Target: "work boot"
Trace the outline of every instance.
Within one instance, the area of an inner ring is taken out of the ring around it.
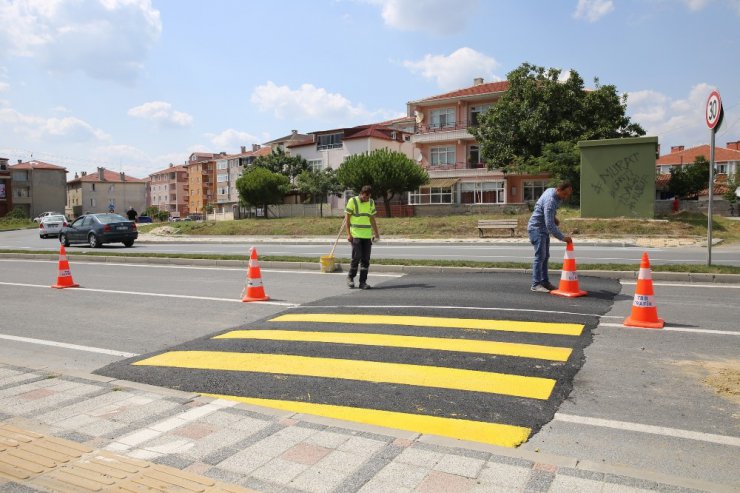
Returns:
[[[346,282],[348,287],[348,288],[352,289],[355,288],[355,284],[353,279],[348,277]]]

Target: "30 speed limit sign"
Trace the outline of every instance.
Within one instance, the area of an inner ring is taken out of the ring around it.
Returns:
[[[720,95],[718,91],[715,90],[711,92],[708,98],[706,106],[706,123],[710,130],[714,129],[718,124],[720,120],[721,112],[721,100]]]

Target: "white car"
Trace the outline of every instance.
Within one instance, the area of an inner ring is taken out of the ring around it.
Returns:
[[[40,238],[46,238],[50,236],[58,236],[63,228],[68,225],[65,215],[50,215],[43,217],[39,225],[39,230]]]
[[[33,219],[33,221],[37,223],[41,223],[43,219],[49,216],[59,215],[63,215],[61,213],[52,211],[47,211],[49,212],[43,212]]]

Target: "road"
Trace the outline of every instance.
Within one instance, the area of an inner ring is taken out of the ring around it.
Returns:
[[[493,262],[531,262],[533,248],[523,239],[517,243],[500,243],[492,240],[481,243],[441,242],[436,243],[383,241],[373,246],[373,258],[467,260]],[[576,238],[576,256],[578,264],[605,263],[639,264],[643,252],[648,251],[652,265],[673,264],[705,264],[707,259],[706,248],[696,247],[664,248],[651,248],[605,245],[579,245]],[[139,253],[184,253],[246,255],[251,244],[207,242],[201,243],[161,243],[137,242],[131,251],[120,244],[104,245],[102,250],[118,253],[133,251]],[[329,253],[333,240],[323,242],[292,241],[255,243],[261,256],[293,256],[318,258]],[[0,249],[55,250],[59,246],[54,239],[40,239],[34,230],[0,232]],[[740,245],[717,245],[712,248],[712,264],[740,266]],[[564,255],[564,244],[555,241],[550,251],[553,261],[560,262]],[[341,240],[334,255],[340,258],[349,258],[351,254],[350,247]],[[91,250],[86,244],[69,247],[70,252]]]
[[[737,394],[722,393],[722,377],[740,373],[739,286],[654,283],[659,313],[669,326],[665,330],[625,329],[620,323],[629,312],[635,285],[581,275],[581,287],[590,292],[586,298],[564,299],[528,292],[528,276],[519,274],[371,275],[372,292],[348,291],[340,274],[261,270],[270,303],[240,303],[245,274],[243,269],[73,262],[71,270],[81,289],[54,290],[47,287],[55,281],[56,261],[1,260],[3,315],[0,325],[0,361],[14,364],[125,375],[152,383],[236,396],[242,391],[259,391],[257,398],[286,401],[311,393],[312,401],[357,408],[446,417],[459,413],[470,421],[530,428],[533,432],[522,448],[612,464],[623,464],[680,476],[736,485],[739,443]],[[331,359],[432,367],[556,379],[557,383],[548,399],[427,385],[420,383],[349,380],[328,375],[275,374],[274,368],[294,363],[297,356],[316,358],[323,363]],[[344,335],[360,333],[514,343],[569,348],[572,352],[563,366],[539,358],[494,354],[476,354],[392,345],[401,339],[386,337],[381,348],[359,340],[336,342],[275,339],[289,331]],[[222,378],[223,370],[215,368],[172,369],[172,362],[151,359],[179,351],[210,351],[289,356],[239,374],[238,383]],[[585,326],[581,336],[428,327],[429,320],[450,319],[541,321],[553,329],[573,322]],[[351,320],[330,321],[274,319],[286,315],[314,316],[356,314]],[[360,324],[361,316],[419,317],[410,326],[393,323],[394,318]],[[273,331],[268,341],[247,337],[257,331]],[[132,366],[131,362],[148,360],[148,364]]]

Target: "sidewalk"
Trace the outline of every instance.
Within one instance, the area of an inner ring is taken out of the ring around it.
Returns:
[[[724,492],[734,491],[731,487],[583,460],[465,442],[274,410],[88,374],[61,374],[0,364],[0,492],[156,491],[252,492],[420,492],[473,492],[634,493],[652,491],[684,493],[699,491]]]

